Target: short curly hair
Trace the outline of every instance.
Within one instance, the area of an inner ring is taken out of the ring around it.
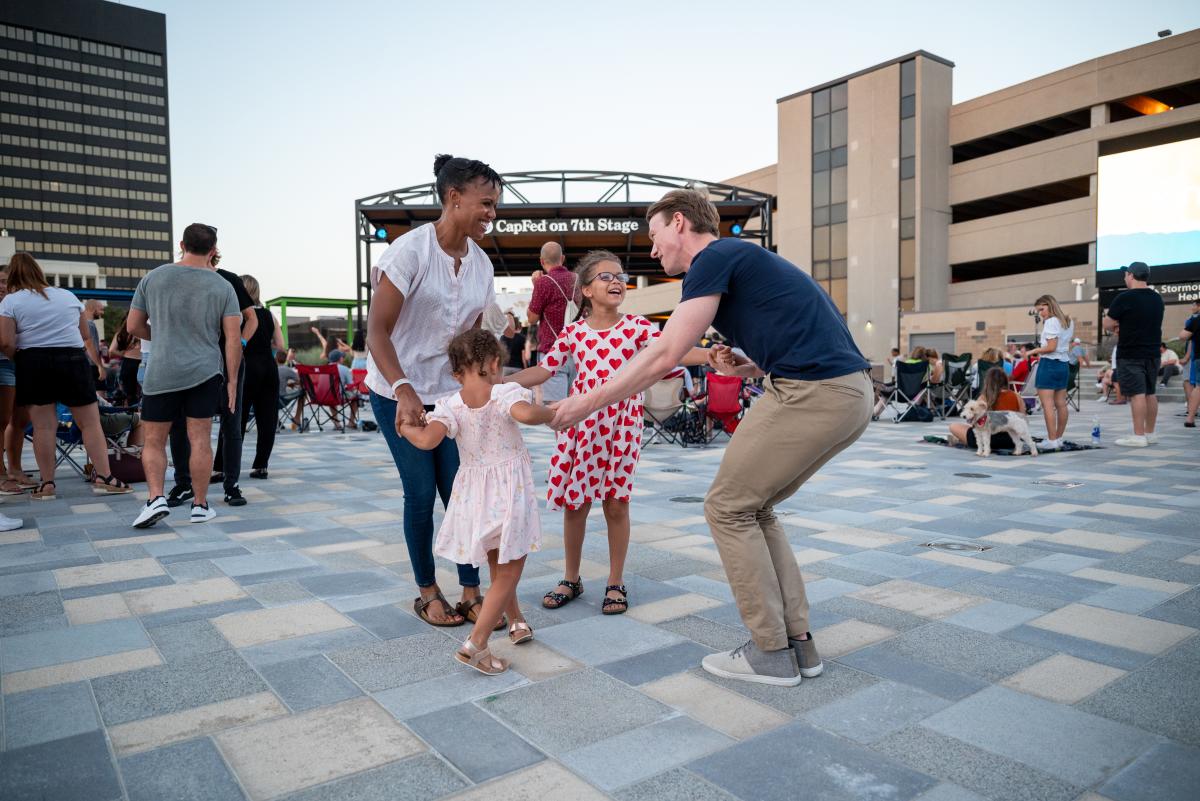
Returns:
[[[452,373],[456,376],[462,377],[472,367],[476,368],[480,376],[487,376],[486,366],[494,359],[504,360],[505,351],[495,336],[488,332],[477,328],[472,328],[454,337],[448,345],[448,354]]]

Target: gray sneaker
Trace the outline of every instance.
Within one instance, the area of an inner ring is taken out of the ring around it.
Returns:
[[[794,651],[799,667],[800,674],[805,678],[813,678],[819,676],[823,671],[823,663],[816,648],[812,634],[807,632],[807,639],[801,640],[794,638],[789,638],[789,645]]]
[[[702,667],[709,673],[723,678],[781,686],[797,686],[802,679],[793,648],[789,648],[768,652],[760,651],[751,640],[731,651],[708,655],[702,661]]]

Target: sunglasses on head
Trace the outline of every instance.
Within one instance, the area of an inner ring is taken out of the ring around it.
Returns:
[[[615,273],[606,271],[597,273],[593,278],[592,281],[600,280],[607,283],[613,282],[614,280],[618,280],[622,283],[628,283],[630,277],[625,273]]]

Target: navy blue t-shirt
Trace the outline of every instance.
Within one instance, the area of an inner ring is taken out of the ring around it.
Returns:
[[[868,369],[870,365],[857,348],[836,305],[824,290],[806,273],[778,255],[758,245],[737,239],[717,239],[696,255],[683,279],[682,301],[715,294],[722,295],[713,326],[770,375],[801,380],[825,380]]]

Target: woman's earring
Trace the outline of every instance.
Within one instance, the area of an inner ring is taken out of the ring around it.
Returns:
[[[459,204],[455,204],[455,209],[458,209],[459,208]]]

